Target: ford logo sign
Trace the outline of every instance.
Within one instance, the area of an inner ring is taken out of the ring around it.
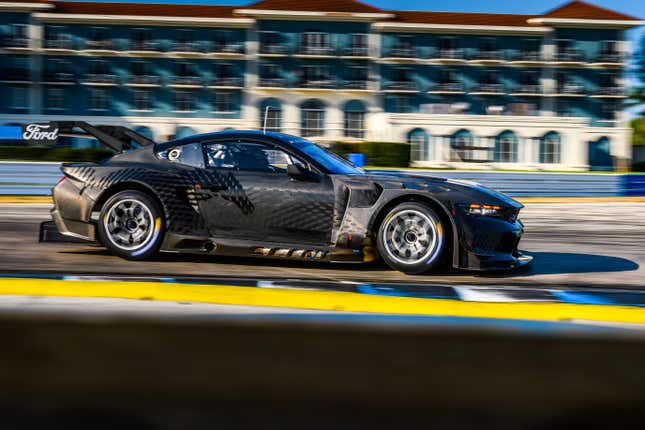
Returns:
[[[55,125],[49,124],[28,124],[23,127],[22,136],[25,141],[41,143],[54,143],[58,140],[59,134],[59,129]]]

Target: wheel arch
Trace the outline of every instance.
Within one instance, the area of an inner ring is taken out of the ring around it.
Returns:
[[[447,242],[449,249],[452,254],[451,265],[458,268],[459,256],[458,234],[456,225],[449,211],[445,206],[432,196],[416,194],[406,194],[395,197],[384,205],[373,215],[369,225],[369,231],[376,235],[386,215],[390,210],[401,203],[410,202],[417,202],[424,203],[432,208],[443,223],[450,227],[447,231],[449,235]]]
[[[103,206],[107,200],[116,194],[123,191],[139,191],[144,193],[153,199],[157,203],[164,213],[165,216],[167,216],[166,208],[162,201],[159,198],[151,187],[141,182],[135,181],[124,181],[116,184],[108,188],[101,193],[96,200],[92,208],[92,212],[99,212],[102,210]]]

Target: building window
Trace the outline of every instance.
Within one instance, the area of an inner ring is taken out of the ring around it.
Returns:
[[[301,52],[311,54],[320,54],[325,55],[330,53],[330,36],[328,33],[318,32],[309,32],[307,33],[303,33],[301,37]]]
[[[393,112],[398,113],[407,113],[412,112],[412,98],[408,95],[401,94],[395,95],[390,96],[391,106]]]
[[[363,139],[365,134],[365,105],[360,100],[353,100],[345,103],[344,114],[344,135],[347,137],[351,137],[359,139]]]
[[[195,103],[194,96],[193,92],[189,91],[176,91],[174,97],[174,110],[177,112],[190,112],[195,110]]]
[[[494,158],[496,162],[517,162],[518,154],[518,139],[515,133],[511,131],[505,131],[496,137]]]
[[[332,82],[330,75],[330,71],[329,66],[316,65],[314,66],[303,66],[302,68],[301,85],[305,87],[327,87],[331,86]]]
[[[308,100],[301,105],[301,134],[303,137],[318,136],[323,136],[325,133],[325,108],[323,103],[318,100]]]
[[[575,116],[574,112],[570,103],[570,102],[563,100],[557,100],[556,103],[556,115],[560,117],[571,117]]]
[[[107,106],[108,96],[106,88],[90,88],[89,105],[90,110],[97,111],[103,111],[107,110]]]
[[[29,91],[28,87],[12,87],[10,91],[11,96],[10,99],[10,109],[28,109],[28,97]]]
[[[44,42],[44,47],[52,49],[71,49],[71,38],[70,34],[66,33],[66,28],[61,26],[45,26],[44,33],[45,33]]]
[[[219,91],[214,94],[213,106],[214,104],[214,111],[218,113],[230,113],[237,112],[236,105],[235,107],[234,93],[229,91]]]
[[[91,30],[91,36],[87,43],[87,47],[91,49],[113,49],[112,42],[110,39],[110,34],[108,28],[104,27],[93,27]]]
[[[138,89],[133,91],[133,110],[138,111],[151,111],[153,104],[153,98],[152,91],[143,89]]]
[[[413,161],[428,161],[430,157],[429,156],[429,137],[425,130],[417,128],[410,131],[407,135],[407,141],[411,146],[411,157]]]
[[[260,127],[268,131],[281,132],[281,123],[282,113],[281,104],[279,100],[272,98],[263,100],[260,106]]]
[[[618,120],[618,115],[621,110],[621,106],[620,102],[605,102],[601,104],[601,120],[610,122]]]
[[[141,28],[137,28],[132,30],[132,49],[139,51],[149,51],[155,49],[153,42],[151,40],[151,33],[150,29]]]
[[[451,161],[478,162],[482,162],[489,161],[489,157],[490,149],[487,147],[475,145],[475,139],[471,132],[467,130],[460,130],[451,136]]]
[[[561,139],[560,135],[556,132],[549,132],[541,138],[540,143],[540,153],[539,155],[540,163],[551,164],[555,164],[560,163],[561,155]]]
[[[60,88],[47,88],[46,93],[45,108],[49,110],[60,110],[64,109],[65,99],[64,89]]]

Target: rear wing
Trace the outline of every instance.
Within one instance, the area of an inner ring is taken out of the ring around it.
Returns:
[[[46,123],[34,123],[23,126],[22,131],[22,139],[30,143],[49,144],[56,144],[60,137],[93,138],[99,141],[102,145],[114,150],[120,152],[142,146],[154,145],[155,142],[144,136],[126,127],[121,126],[99,125],[94,126],[82,121],[57,121]]]

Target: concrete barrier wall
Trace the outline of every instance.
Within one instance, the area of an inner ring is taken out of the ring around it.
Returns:
[[[416,175],[443,177],[473,181],[516,197],[539,196],[620,196],[624,195],[637,196],[645,196],[645,175],[566,173],[477,171],[463,171],[447,170],[443,171],[427,170],[409,170]],[[48,195],[61,176],[58,163],[8,162],[0,162],[0,195]],[[393,172],[390,170],[372,170],[376,172]]]

